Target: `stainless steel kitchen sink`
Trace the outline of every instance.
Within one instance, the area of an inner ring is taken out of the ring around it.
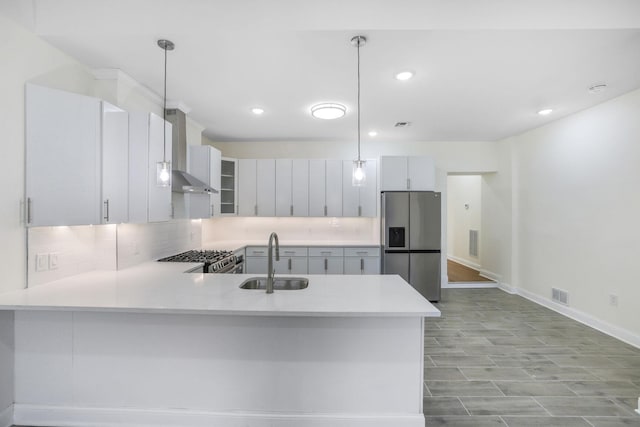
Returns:
[[[276,277],[274,280],[274,290],[298,290],[307,288],[309,282],[307,278],[291,277]],[[246,280],[239,286],[242,289],[266,290],[267,278],[265,277],[254,277]]]

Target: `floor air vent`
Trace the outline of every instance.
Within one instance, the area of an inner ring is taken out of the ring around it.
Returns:
[[[552,300],[559,303],[566,305],[568,305],[568,292],[556,288],[552,288]]]

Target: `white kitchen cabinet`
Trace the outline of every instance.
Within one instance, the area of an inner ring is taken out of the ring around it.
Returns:
[[[338,217],[342,216],[342,182],[343,168],[341,160],[315,160],[309,160],[309,216],[327,216]]]
[[[139,112],[130,112],[129,118],[129,221],[137,223],[167,221],[172,219],[171,186],[163,187],[157,185],[157,163],[165,159],[170,162],[172,157],[172,125],[153,113]],[[164,132],[166,132],[166,148],[164,141]]]
[[[237,160],[223,157],[221,160],[221,168],[220,197],[220,211],[221,215],[237,215],[237,193],[238,195],[237,188]]]
[[[206,145],[197,146],[193,145],[188,147],[188,161],[187,172],[207,184],[214,189],[220,191],[221,175],[221,152],[213,147]],[[198,218],[208,218],[220,215],[220,193],[216,194],[186,194],[186,198],[188,206],[188,217],[193,219]]]
[[[275,251],[274,254],[274,266],[276,274],[307,274],[308,270],[307,265],[307,247],[280,247],[280,260],[275,262]]]
[[[126,169],[128,162],[128,120],[127,113],[114,106],[95,98],[29,84],[26,88],[26,208],[27,226],[79,225],[123,222],[127,220],[128,207]]]
[[[241,216],[275,216],[275,159],[239,159],[239,179],[238,214]]]
[[[248,256],[245,259],[244,273],[249,274],[258,274],[266,276],[267,274],[267,269],[268,265],[266,256],[262,257]]]
[[[305,159],[275,159],[275,169],[276,182],[275,189],[276,210],[275,214],[280,217],[291,216],[308,216],[309,210],[309,161]]]
[[[381,185],[380,191],[435,191],[435,165],[434,160],[430,157],[382,156],[380,163]]]
[[[308,262],[308,268],[309,274],[344,274],[344,260],[343,258],[344,252],[343,248],[319,247],[311,247],[307,250],[309,255]]]
[[[344,259],[344,274],[380,274],[380,248],[366,248],[345,248]]]
[[[364,186],[353,186],[352,180],[353,166],[353,161],[349,160],[343,161],[343,182],[342,195],[343,199],[342,206],[343,211],[342,216],[347,217],[377,217],[377,163],[375,159],[370,159],[365,162],[366,181]]]

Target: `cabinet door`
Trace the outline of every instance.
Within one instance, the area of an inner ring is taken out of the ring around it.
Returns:
[[[342,160],[326,160],[326,207],[327,205],[326,216],[334,217],[338,217],[342,216],[342,191],[343,183],[342,179],[343,171],[343,164]]]
[[[221,212],[221,154],[220,150],[210,147],[210,178],[209,183],[212,188],[219,192],[216,194],[211,194],[212,216],[219,216]]]
[[[233,215],[237,214],[237,178],[236,159],[224,158],[221,160],[220,197],[220,204],[221,215]]]
[[[344,257],[344,274],[379,274],[380,270],[380,257]]]
[[[381,156],[380,163],[381,185],[380,191],[404,191],[408,190],[408,184],[407,157],[389,156]]]
[[[326,173],[325,166],[325,160],[313,159],[309,161],[309,216],[316,217],[326,216],[325,210],[326,204],[325,194],[326,192],[326,184],[325,179]]]
[[[433,159],[429,157],[408,157],[408,174],[409,190],[416,191],[435,191],[435,164]]]
[[[106,102],[102,102],[102,191],[103,223],[119,223],[128,222],[129,217],[128,213],[129,191],[128,178],[129,154],[129,117],[128,113]]]
[[[26,86],[26,189],[28,216],[28,225],[37,226],[101,224],[101,185],[100,132],[101,104],[97,99],[33,85]]]
[[[293,182],[293,166],[292,168],[293,161],[289,159],[276,159],[275,168],[276,179],[275,188],[276,210],[275,215],[280,217],[293,216],[292,186]]]
[[[342,210],[342,216],[347,217],[355,217],[359,216],[360,206],[360,187],[353,186],[352,178],[353,168],[353,161],[349,160],[343,160],[343,174],[342,203],[343,203]],[[366,183],[368,184],[370,178],[367,174],[366,179]]]
[[[245,274],[258,274],[267,275],[267,257],[253,257],[247,256],[245,259]]]
[[[365,165],[366,177],[366,182],[364,186],[359,187],[360,195],[360,203],[359,216],[366,217],[377,217],[377,212],[379,201],[379,193],[377,190],[377,161],[374,159],[367,160]]]
[[[243,216],[257,216],[257,211],[256,186],[257,182],[256,161],[255,159],[238,159],[238,215]]]
[[[257,216],[275,216],[275,159],[259,159],[256,164],[257,178],[257,193],[256,197],[257,207]]]
[[[281,257],[279,261],[274,261],[274,265],[276,274],[307,274],[307,257]]]
[[[129,222],[134,223],[146,223],[148,220],[148,188],[149,146],[149,114],[140,112],[131,112],[129,115],[129,170],[128,174],[129,190]]]
[[[171,186],[163,187],[158,186],[156,177],[157,171],[157,163],[165,160],[171,162],[172,146],[172,125],[155,114],[150,114],[149,123],[149,153],[148,176],[148,222],[154,222],[167,221],[171,219],[172,215],[171,194]],[[166,132],[166,147],[164,143],[164,132]]]
[[[344,274],[343,261],[343,257],[308,257],[308,264],[309,274]]]
[[[293,216],[309,216],[309,161],[305,159],[296,159],[292,161],[292,194]]]

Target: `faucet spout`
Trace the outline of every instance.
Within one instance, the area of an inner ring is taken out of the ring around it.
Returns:
[[[279,261],[279,240],[277,234],[274,232],[272,232],[269,237],[268,244],[268,269],[267,276],[266,293],[273,293],[273,286],[275,270],[273,266],[273,242],[275,239],[275,257],[276,261]]]

